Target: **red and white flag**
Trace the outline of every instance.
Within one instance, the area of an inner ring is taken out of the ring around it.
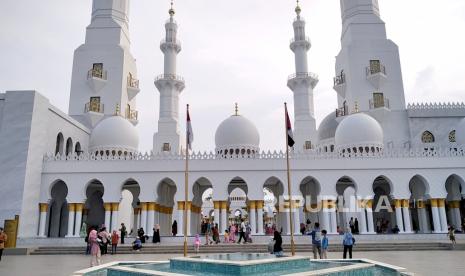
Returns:
[[[287,139],[287,143],[289,147],[293,147],[293,146],[295,143],[293,136],[293,133],[291,123],[288,112],[287,108],[287,104],[285,102],[285,115],[286,127]]]
[[[186,141],[188,149],[192,150],[192,143],[194,139],[191,122],[189,111],[189,105],[187,105],[187,114],[186,131]]]

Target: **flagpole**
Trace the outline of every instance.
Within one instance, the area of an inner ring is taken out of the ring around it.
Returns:
[[[286,153],[287,175],[288,188],[289,206],[289,217],[290,221],[291,243],[291,252],[292,256],[295,256],[295,252],[294,233],[294,224],[292,212],[292,200],[290,172],[289,151],[288,131],[287,126],[287,120],[288,116],[287,109],[287,103],[284,103],[285,107],[285,126],[286,148]]]
[[[184,244],[184,248],[183,252],[185,258],[187,255],[187,250],[188,252],[187,243],[187,217],[188,211],[187,213],[188,203],[188,170],[189,168],[188,164],[189,158],[189,139],[188,135],[189,135],[188,131],[186,131],[186,141],[185,154],[186,158],[185,161],[185,192],[184,211],[183,220]],[[189,111],[189,104],[187,104],[187,115]],[[186,123],[188,123],[187,120]]]

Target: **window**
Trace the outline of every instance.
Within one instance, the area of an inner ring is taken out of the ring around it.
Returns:
[[[312,144],[311,141],[305,141],[304,149],[306,150],[310,150],[312,148]]]
[[[58,153],[62,154],[63,152],[64,141],[64,137],[63,137],[62,133],[59,133],[57,136],[56,144],[55,155],[59,154]]]
[[[456,138],[455,133],[456,135],[456,130],[452,130],[449,134],[449,141],[450,143],[454,143],[456,142]]]
[[[375,74],[381,72],[381,65],[379,60],[370,60],[370,72],[371,74]]]
[[[377,93],[373,93],[373,107],[376,108],[384,107],[385,105],[384,97],[383,93],[375,92]]]
[[[171,150],[170,145],[170,143],[164,143],[162,149],[164,151],[170,151]]]
[[[92,77],[101,78],[103,78],[103,63],[94,63],[92,69]]]
[[[90,100],[89,111],[98,112],[100,113],[101,112],[100,97],[90,97]]]
[[[434,143],[435,141],[434,135],[429,131],[425,131],[425,133],[424,131],[421,137],[421,141],[424,143]]]

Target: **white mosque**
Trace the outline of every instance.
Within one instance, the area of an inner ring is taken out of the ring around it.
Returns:
[[[154,134],[152,153],[138,152],[139,136],[134,126],[138,123],[136,99],[140,92],[135,58],[131,55],[129,29],[129,0],[93,0],[92,19],[87,29],[85,43],[76,49],[74,56],[69,109],[66,113],[51,105],[48,99],[35,91],[8,91],[0,95],[0,221],[19,218],[18,243],[56,238],[68,240],[79,237],[82,225],[105,225],[111,229],[118,229],[121,222],[125,222],[129,229],[141,228],[150,229],[160,223],[162,234],[169,236],[173,220],[178,221],[178,229],[182,229],[186,209],[189,235],[198,234],[202,217],[209,214],[224,232],[230,218],[240,213],[247,217],[254,235],[264,235],[264,223],[271,218],[286,234],[290,234],[289,209],[275,208],[271,195],[275,198],[288,194],[285,154],[260,148],[260,134],[252,122],[237,112],[219,124],[215,136],[216,148],[211,152],[194,152],[190,154],[189,201],[184,203],[184,175],[185,157],[181,151],[183,135],[179,128],[179,99],[186,83],[176,72],[176,60],[181,47],[173,6],[169,11],[169,18],[165,24],[166,34],[160,45],[164,58],[164,72],[155,78],[155,86],[160,91],[158,131]],[[292,202],[290,210],[294,215],[294,230],[298,235],[300,223],[308,220],[320,222],[329,233],[336,233],[338,226],[346,226],[351,216],[359,220],[361,234],[375,234],[377,221],[388,220],[391,226],[398,225],[400,233],[444,233],[450,225],[460,230],[465,211],[465,104],[406,104],[405,99],[398,46],[387,38],[385,24],[380,17],[378,0],[341,0],[342,27],[341,49],[336,58],[334,85],[339,108],[327,115],[318,128],[315,121],[313,93],[319,78],[308,70],[307,53],[311,47],[299,5],[295,10],[297,15],[292,24],[294,32],[290,47],[295,56],[295,73],[288,77],[287,85],[294,94],[294,138],[296,143],[290,153]],[[375,209],[382,197],[387,197],[394,212]],[[351,194],[360,198],[349,212],[343,212],[335,206],[348,206]]]

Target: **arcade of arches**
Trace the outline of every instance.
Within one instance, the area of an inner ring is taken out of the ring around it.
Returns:
[[[271,225],[283,230],[283,234],[290,234],[289,210],[293,213],[295,234],[299,234],[300,224],[307,221],[318,222],[331,234],[335,234],[341,229],[348,227],[351,218],[359,220],[359,234],[392,233],[394,228],[398,228],[399,233],[446,233],[449,226],[461,231],[465,220],[465,200],[462,195],[463,180],[456,175],[451,175],[443,186],[448,195],[444,198],[432,198],[429,194],[429,183],[420,175],[415,175],[409,182],[410,198],[394,198],[392,184],[387,177],[379,176],[372,183],[373,194],[367,199],[357,198],[357,185],[350,177],[344,176],[337,181],[335,188],[337,196],[322,196],[319,181],[309,175],[300,182],[299,197],[280,205],[277,199],[283,196],[284,185],[277,177],[268,178],[263,185],[263,197],[259,199],[251,199],[248,195],[248,184],[241,178],[237,177],[231,180],[227,187],[228,197],[218,201],[212,183],[206,178],[199,178],[192,187],[193,197],[186,205],[184,201],[176,201],[175,196],[178,190],[175,182],[170,179],[164,179],[158,185],[152,202],[141,202],[139,198],[141,189],[137,181],[130,179],[123,184],[121,190],[121,200],[117,202],[104,202],[105,184],[96,179],[89,181],[85,190],[86,198],[84,202],[69,202],[68,197],[68,185],[59,179],[50,185],[50,200],[39,204],[40,218],[38,237],[77,237],[85,235],[86,227],[105,225],[110,231],[119,229],[121,223],[125,223],[128,230],[133,232],[142,227],[149,236],[154,226],[159,223],[162,235],[171,235],[171,225],[176,220],[178,224],[178,234],[182,235],[184,210],[187,209],[187,223],[188,235],[194,235],[201,232],[201,223],[206,219],[213,221],[219,225],[222,234],[230,223],[242,218],[249,222],[253,234],[262,235],[269,232],[267,228]]]

